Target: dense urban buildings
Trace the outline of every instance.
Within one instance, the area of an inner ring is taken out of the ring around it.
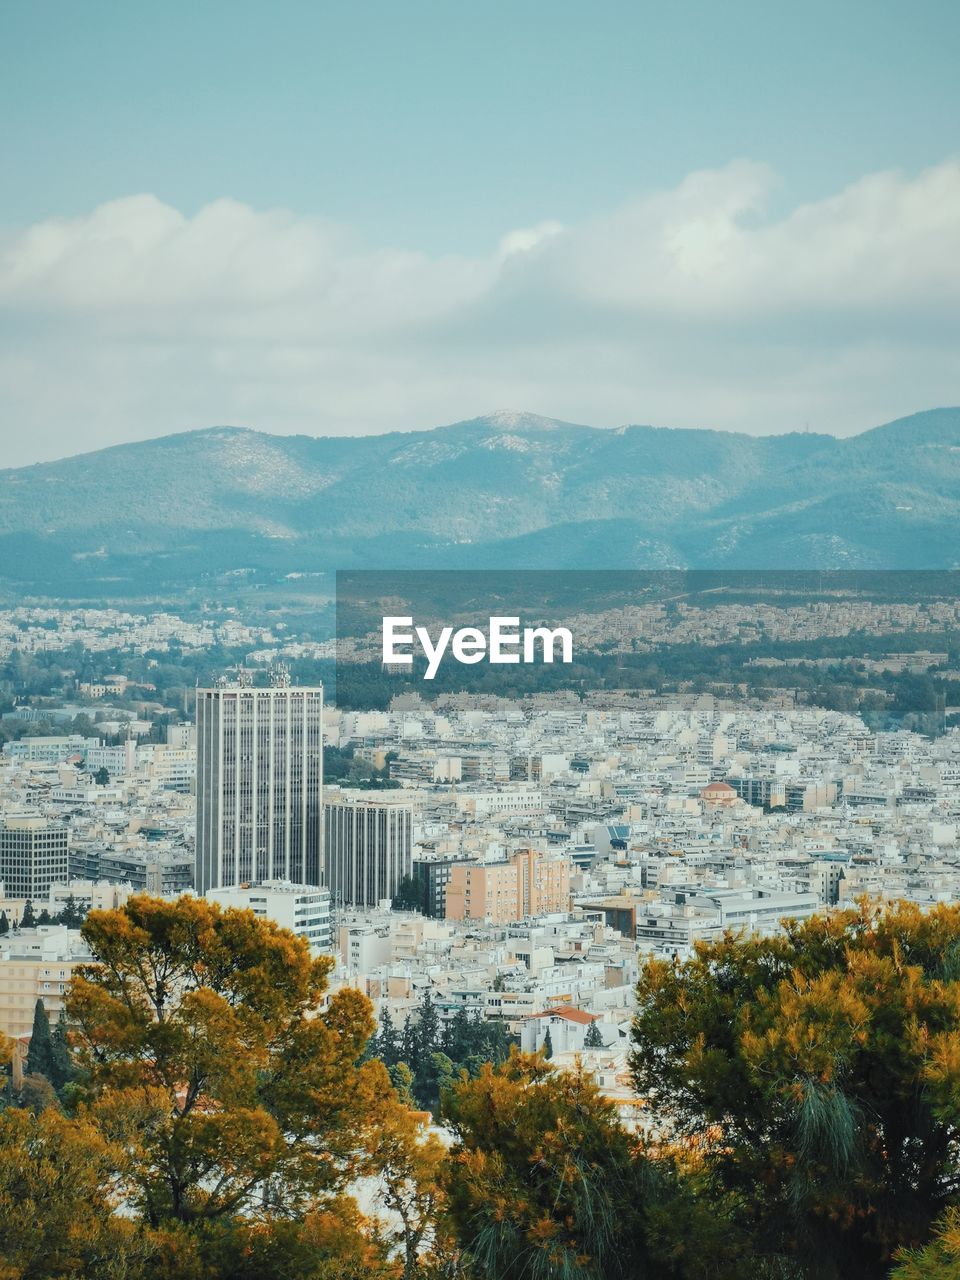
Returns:
[[[268,688],[255,688],[244,678],[197,691],[197,825],[196,884],[199,891],[254,881],[279,879],[320,886],[322,877],[323,689],[296,687],[280,672]]]
[[[188,721],[193,688],[162,704],[148,687],[164,659],[157,647],[124,684],[121,652],[56,698],[20,700],[3,721],[9,737],[0,756],[0,820],[24,817],[66,832],[68,863],[47,881],[6,878],[0,909],[8,928],[0,958],[0,1030],[20,1033],[39,995],[55,1023],[61,984],[80,955],[75,911],[122,901],[130,892],[201,893],[293,929],[336,960],[331,987],[355,986],[398,1026],[417,1017],[428,993],[443,1026],[464,1012],[532,1047],[549,1040],[558,1062],[583,1053],[624,1119],[636,1124],[636,1102],[622,1086],[636,977],[647,956],[680,957],[729,930],[775,935],[785,920],[844,907],[862,895],[929,905],[960,898],[960,732],[944,723],[959,700],[947,695],[945,715],[919,733],[915,719],[878,727],[888,695],[883,677],[960,679],[955,646],[931,637],[957,621],[956,606],[881,605],[850,601],[771,608],[731,603],[712,609],[652,605],[595,618],[589,626],[598,645],[632,627],[638,648],[674,635],[688,644],[741,645],[748,655],[759,634],[805,645],[809,635],[850,636],[851,653],[861,653],[871,624],[897,633],[858,663],[863,684],[838,710],[797,694],[806,659],[749,668],[784,686],[754,690],[734,681],[708,688],[563,690],[523,695],[443,693],[428,700],[407,689],[375,710],[327,706],[316,683],[297,686],[270,671],[303,637],[258,634],[226,621],[210,634],[246,637],[257,672],[197,690],[196,728]],[[174,642],[175,627],[106,613],[74,616],[73,626],[121,626],[125,652]],[[17,633],[42,653],[60,641],[49,620],[20,614]],[[343,785],[324,785],[323,750]],[[921,645],[898,638],[915,630],[931,636]],[[832,693],[833,671],[816,677]]]

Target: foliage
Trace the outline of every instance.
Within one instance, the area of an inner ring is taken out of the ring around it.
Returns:
[[[62,909],[56,918],[57,922],[69,928],[79,928],[85,917],[86,913],[77,902],[75,897],[71,892],[67,898]]]
[[[727,936],[717,943],[698,945],[695,957],[682,963],[651,961],[640,978],[632,1064],[635,1085],[676,1140],[697,1143],[719,1188],[738,1198],[754,1224],[758,1258],[801,1261],[803,1275],[850,1278],[882,1275],[900,1247],[922,1243],[958,1187],[958,1126],[960,1111],[960,906],[940,906],[925,915],[909,903],[885,912],[857,909],[788,926],[785,935],[768,939]]]
[[[344,786],[361,789],[395,789],[400,785],[389,778],[389,765],[381,769],[356,755],[353,746],[342,748],[329,746],[324,748],[324,776],[326,782],[336,782]]]
[[[73,1080],[76,1075],[71,1057],[66,1018],[62,1013],[51,1035],[51,1063],[52,1071],[49,1078],[57,1091],[62,1097],[65,1089]]]
[[[370,1044],[370,1052],[385,1064],[396,1085],[399,1079],[395,1072],[399,1065],[407,1065],[412,1076],[411,1095],[418,1106],[434,1111],[439,1110],[443,1092],[463,1072],[475,1076],[485,1062],[497,1064],[507,1059],[509,1046],[505,1026],[497,1020],[485,1020],[479,1013],[471,1014],[463,1006],[456,1010],[453,1017],[441,1023],[432,995],[427,991],[415,1019],[407,1018],[399,1036],[388,1008],[384,1008],[377,1033]]]
[[[24,1075],[17,1101],[18,1105],[38,1115],[48,1108],[57,1106],[57,1095],[52,1083],[45,1075],[37,1073],[29,1073]]]
[[[592,1022],[585,1033],[584,1042],[584,1048],[603,1048],[603,1039],[597,1022]]]
[[[891,1280],[960,1280],[960,1206],[951,1206],[937,1225],[937,1232],[933,1240],[923,1249],[905,1251],[891,1274]]]
[[[139,1274],[133,1225],[113,1213],[116,1203],[113,1171],[119,1158],[89,1121],[68,1119],[51,1107],[34,1116],[29,1110],[10,1108],[0,1113],[0,1280],[49,1280],[54,1277],[88,1277],[92,1280],[122,1280]]]
[[[416,911],[427,915],[428,897],[427,884],[425,880],[414,876],[408,875],[403,877],[398,886],[392,905],[395,910],[402,911]]]
[[[367,1001],[350,989],[333,996],[323,1013],[313,1016],[324,994],[330,959],[312,960],[306,942],[247,911],[221,910],[214,904],[186,896],[172,903],[140,895],[117,911],[92,911],[82,929],[98,963],[81,967],[72,981],[67,1010],[76,1035],[79,1064],[89,1073],[92,1114],[104,1133],[126,1144],[125,1193],[150,1225],[227,1217],[242,1213],[265,1217],[302,1210],[341,1190],[358,1168],[363,1152],[365,1119],[378,1092],[389,1087],[380,1063],[356,1064],[372,1028]]]
[[[54,1054],[49,1019],[42,999],[38,998],[35,1005],[33,1024],[26,1062],[26,1071],[30,1074],[40,1074],[52,1082],[54,1073]]]
[[[429,1257],[449,1251],[449,1245],[439,1227],[439,1219],[443,1202],[442,1173],[446,1155],[445,1148],[436,1135],[427,1132],[424,1116],[388,1101],[380,1115],[370,1153],[371,1171],[378,1177],[382,1205],[397,1223],[390,1233],[391,1242],[399,1246],[404,1280],[411,1280],[422,1274],[422,1266],[429,1265]]]
[[[617,1121],[614,1109],[583,1071],[556,1072],[539,1056],[513,1055],[500,1067],[485,1066],[476,1079],[460,1081],[447,1100],[446,1115],[457,1136],[448,1177],[449,1215],[462,1245],[469,1252],[481,1280],[614,1280],[618,1277],[673,1274],[668,1269],[652,1270],[644,1242],[643,1217],[649,1190],[645,1184],[646,1165]]]

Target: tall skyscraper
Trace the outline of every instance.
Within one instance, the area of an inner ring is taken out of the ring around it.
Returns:
[[[197,689],[197,806],[196,887],[202,894],[209,888],[269,880],[283,880],[305,885],[321,885],[323,825],[322,798],[322,688],[293,687],[283,672],[274,676],[270,687],[254,688],[243,673],[234,683],[221,682],[216,688]]]
[[[331,893],[334,906],[375,906],[380,900],[394,897],[402,879],[412,873],[412,834],[413,808],[409,798],[402,794],[338,791],[332,789],[327,793],[325,807],[325,882]]]
[[[68,881],[68,835],[66,826],[35,815],[8,817],[0,823],[0,881],[4,886],[7,897],[35,900],[48,895],[52,883]]]

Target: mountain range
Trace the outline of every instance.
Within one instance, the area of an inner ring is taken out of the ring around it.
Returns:
[[[960,407],[922,412],[848,438],[806,433],[759,437],[727,432],[631,426],[604,430],[521,413],[498,413],[435,429],[358,437],[283,437],[240,428],[215,427],[100,450],[54,462],[0,471],[0,579],[9,593],[133,596],[238,573],[273,579],[345,568],[622,568],[948,568],[960,565]]]

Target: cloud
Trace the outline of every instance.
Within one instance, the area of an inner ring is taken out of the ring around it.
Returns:
[[[77,219],[52,219],[7,235],[0,244],[0,403],[5,425],[2,462],[13,464],[131,438],[223,422],[317,434],[425,426],[508,405],[596,423],[643,421],[764,431],[799,428],[850,431],[932,404],[960,401],[960,163],[952,160],[912,177],[893,172],[868,175],[831,197],[771,217],[776,175],[746,160],[690,175],[673,190],[652,193],[575,227],[552,221],[506,233],[488,255],[434,255],[362,244],[346,226],[281,210],[258,211],[233,200],[217,200],[189,217],[148,194],[112,201]]]

